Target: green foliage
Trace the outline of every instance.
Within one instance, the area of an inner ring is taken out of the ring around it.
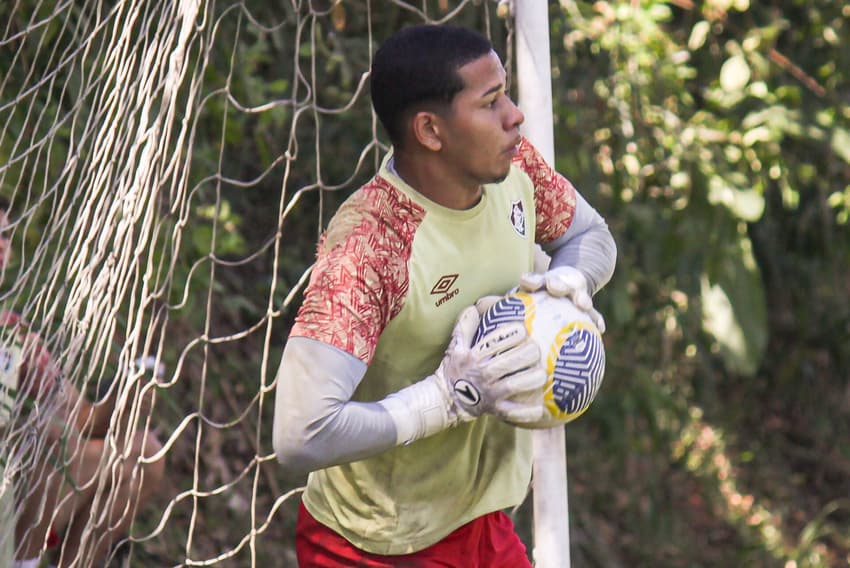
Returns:
[[[850,303],[834,290],[846,289],[850,240],[847,228],[848,54],[839,47],[850,39],[847,8],[831,2],[762,4],[716,0],[707,2],[566,2],[551,12],[558,165],[605,215],[618,240],[620,257],[614,280],[596,299],[608,321],[609,378],[601,398],[580,428],[603,447],[592,450],[617,457],[634,490],[627,508],[606,509],[601,518],[653,508],[655,515],[683,518],[700,508],[670,503],[655,482],[630,474],[628,452],[649,452],[655,475],[671,481],[680,478],[663,455],[693,423],[692,408],[719,422],[755,424],[766,410],[743,401],[778,405],[795,416],[831,416],[821,428],[807,420],[788,424],[817,438],[843,413],[839,404],[822,404],[847,386]],[[727,536],[728,556],[685,541],[690,537],[662,523],[647,530],[648,517],[633,517],[634,543],[623,534],[622,558],[653,564],[685,565],[689,553],[705,555],[707,565],[768,565],[784,557],[812,567],[847,549],[843,543],[830,550],[825,542],[845,542],[838,538],[813,539],[801,532],[794,550],[765,535],[774,531],[793,541],[796,526],[739,524],[721,475],[740,475],[732,465],[727,473],[696,468],[689,475],[701,481],[713,508],[738,534]],[[817,386],[797,380],[800,367],[811,355],[804,344],[816,345],[827,362]],[[711,451],[722,458],[740,439],[719,439]],[[779,345],[801,344],[793,357]],[[582,455],[588,442],[574,442],[573,452]],[[759,455],[746,467],[760,467],[767,459]],[[592,468],[604,472],[611,468],[591,460]],[[683,546],[668,547],[671,537]],[[691,445],[682,458],[695,455]]]
[[[606,217],[619,244],[619,262],[613,281],[594,300],[607,319],[608,378],[592,410],[568,429],[574,564],[582,566],[810,566],[841,565],[850,553],[846,495],[850,479],[850,424],[846,421],[850,383],[850,54],[850,7],[826,0],[593,1],[550,3],[557,166]],[[251,2],[216,4],[206,16],[216,22],[191,49],[192,64],[204,68],[196,101],[184,85],[181,103],[197,103],[185,210],[161,198],[151,261],[168,315],[166,358],[181,365],[181,380],[161,394],[155,421],[164,433],[201,408],[200,418],[176,440],[169,456],[172,475],[167,498],[192,487],[196,473],[207,489],[232,483],[256,455],[268,455],[270,411],[258,408],[257,392],[269,382],[299,302],[296,284],[313,261],[317,239],[340,202],[373,173],[386,140],[360,87],[379,40],[404,24],[445,14],[438,0],[411,5],[360,2]],[[58,121],[46,167],[34,170],[26,159],[9,162],[19,140],[38,140],[70,107],[92,103],[78,92],[79,69],[58,72],[55,87],[26,91],[35,79],[23,70],[51,66],[50,51],[36,47],[62,37],[57,22],[32,29],[0,52],[1,99],[25,101],[0,111],[6,135],[0,139],[0,194],[25,186],[27,203],[47,195],[42,208],[51,210],[50,181],[62,167],[80,127]],[[244,500],[256,496],[257,511],[269,511],[276,498],[303,480],[282,478],[271,462],[258,469],[260,492],[246,475],[231,490],[199,504],[193,548],[210,556],[220,553],[230,528],[244,535],[255,525]],[[181,500],[159,542],[138,544],[140,562],[170,564],[185,546],[194,504]],[[264,536],[258,558],[274,563],[291,550],[293,510],[287,510]],[[490,30],[502,55],[504,30],[486,1],[466,7],[454,22]],[[0,2],[0,19],[13,34],[51,13],[48,4],[32,3],[30,21]],[[48,212],[26,225],[28,248],[38,247]],[[202,475],[195,470],[196,435],[202,439]],[[517,515],[521,533],[530,538],[526,507]],[[72,22],[86,22],[78,3],[71,2]],[[138,526],[154,528],[159,520],[142,516]],[[251,329],[236,341],[213,341]],[[237,428],[221,427],[244,414]]]

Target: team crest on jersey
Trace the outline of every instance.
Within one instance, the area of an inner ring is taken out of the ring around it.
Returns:
[[[516,200],[511,203],[510,221],[514,229],[520,236],[525,237],[526,235],[526,225],[523,205],[521,200]]]

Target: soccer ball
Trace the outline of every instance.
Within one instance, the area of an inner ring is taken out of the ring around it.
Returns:
[[[473,341],[474,345],[480,337],[506,322],[523,322],[532,339],[539,345],[547,378],[543,397],[545,408],[544,418],[539,422],[521,425],[530,428],[548,428],[568,423],[577,418],[587,410],[597,394],[604,376],[605,352],[601,335],[586,312],[577,309],[569,298],[552,296],[544,291],[531,293],[519,292],[510,293],[498,301],[483,314]]]

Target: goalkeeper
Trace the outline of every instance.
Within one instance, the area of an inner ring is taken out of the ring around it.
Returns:
[[[310,471],[296,529],[296,549],[300,567],[373,566],[530,566],[525,549],[503,509],[518,505],[526,495],[531,473],[531,431],[505,423],[535,422],[541,418],[544,372],[539,351],[520,324],[500,327],[471,347],[484,296],[502,293],[518,284],[529,290],[546,287],[553,295],[568,295],[603,326],[590,297],[612,277],[617,249],[605,222],[564,177],[553,170],[518,130],[524,116],[506,93],[506,72],[487,38],[459,27],[424,25],[406,28],[386,41],[373,57],[370,82],[373,106],[393,145],[376,176],[341,205],[320,242],[317,261],[278,370],[273,442],[279,462],[291,471]],[[544,274],[532,274],[537,242],[552,256],[552,268]]]
[[[127,447],[121,431],[112,442],[123,457],[112,464],[104,458],[110,451],[106,437],[117,396],[117,388],[95,404],[90,403],[70,381],[63,380],[60,368],[42,340],[17,313],[0,309],[0,435],[3,441],[0,469],[4,482],[0,488],[0,513],[4,520],[0,532],[0,565],[15,568],[34,568],[47,565],[101,565],[116,542],[126,534],[136,512],[151,496],[163,477],[164,460],[148,463],[135,472],[140,457],[154,454],[162,446],[153,433],[135,432]],[[7,230],[8,201],[0,196],[0,275],[4,272],[11,255]],[[144,398],[138,419],[143,420],[150,410]],[[108,498],[96,495],[102,482],[109,493]],[[14,479],[18,488],[5,482]]]

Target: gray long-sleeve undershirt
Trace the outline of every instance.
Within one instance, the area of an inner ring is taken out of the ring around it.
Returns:
[[[604,220],[594,208],[590,206],[580,194],[576,193],[576,206],[573,222],[563,236],[542,247],[551,257],[550,267],[571,266],[581,271],[587,277],[590,295],[596,294],[611,278],[615,267],[617,251],[615,242]]]

